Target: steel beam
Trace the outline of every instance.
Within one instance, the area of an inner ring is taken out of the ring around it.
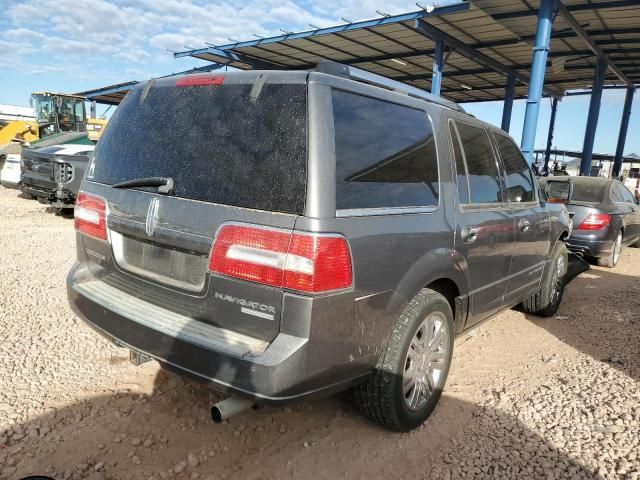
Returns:
[[[604,52],[600,46],[595,42],[575,19],[560,0],[557,0],[556,8],[564,20],[587,45],[599,59],[603,59],[612,71],[627,85],[631,85],[632,83],[622,71],[617,66]]]
[[[521,148],[525,157],[529,163],[531,163],[533,154],[539,113],[540,101],[544,88],[544,80],[546,68],[547,56],[549,49],[553,20],[555,0],[541,0],[538,15],[535,43],[533,50],[533,55],[531,73],[531,80],[529,86],[521,144]]]
[[[638,0],[614,0],[612,1],[595,3],[587,2],[583,2],[567,6],[569,11],[582,11],[591,10],[595,11],[612,8],[616,9],[628,7],[636,7]],[[525,17],[535,15],[535,10],[531,8],[527,10],[521,10],[499,13],[491,15],[493,18],[498,20]]]
[[[550,154],[553,138],[558,100],[557,96],[552,99],[551,113],[548,134],[546,147],[545,152],[544,161],[543,172],[547,172],[550,159]]]
[[[623,159],[623,153],[625,145],[632,104],[635,91],[635,87],[628,87],[626,93],[622,116],[618,139],[613,168],[612,177],[617,178],[620,176]]]
[[[514,75],[509,75],[507,78],[507,83],[505,91],[505,99],[504,99],[502,116],[501,127],[503,131],[509,132],[515,91],[515,85],[516,81]]]
[[[606,60],[601,57],[598,60],[594,77],[587,121],[584,138],[580,168],[580,175],[589,176],[591,171],[594,140],[598,121],[605,73],[606,71]]]
[[[477,63],[507,76],[513,74],[517,80],[525,84],[529,84],[531,80],[525,75],[516,71],[510,67],[469,46],[460,40],[429,24],[420,18],[415,21],[415,30],[435,42],[441,39],[448,47],[455,48],[456,52]],[[560,96],[563,92],[558,90],[550,89],[545,89],[545,94],[552,96]],[[546,2],[552,0],[542,0],[542,4]],[[546,64],[546,58],[544,64]]]
[[[439,97],[441,88],[442,80],[443,66],[444,42],[440,39],[436,41],[436,46],[434,58],[433,65],[431,84],[431,93]]]

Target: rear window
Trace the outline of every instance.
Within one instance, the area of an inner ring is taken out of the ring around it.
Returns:
[[[604,189],[607,183],[593,182],[589,182],[581,183],[575,182],[573,185],[573,189],[571,197],[571,200],[592,203],[598,203],[602,202],[604,194]]]
[[[388,102],[346,92],[334,90],[332,95],[335,130],[336,176],[336,206],[338,210],[366,208],[387,208],[437,206],[439,194],[438,166],[433,131],[427,114],[423,111]]]
[[[230,82],[218,85],[175,87],[175,83],[147,86],[131,91],[117,109],[96,148],[92,175],[88,179],[109,185],[131,179],[159,176],[174,178],[176,196],[190,199],[256,209],[299,214],[303,213],[306,188],[307,157],[306,148],[306,84],[270,84],[268,78],[265,84],[234,84]]]

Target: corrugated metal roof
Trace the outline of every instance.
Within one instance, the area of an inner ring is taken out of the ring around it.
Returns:
[[[526,97],[528,75],[537,20],[538,0],[475,0],[437,8],[429,13],[425,10],[333,27],[181,52],[175,56],[190,56],[243,69],[258,68],[310,68],[322,60],[328,59],[352,65],[426,90],[430,89],[435,43],[416,27],[418,19],[461,41],[520,76],[515,89],[516,98]],[[564,4],[579,24],[632,82],[640,84],[640,2],[636,0],[596,0],[585,3],[578,0],[564,0]],[[558,95],[567,90],[587,88],[591,85],[596,63],[595,54],[559,15],[555,19],[545,83],[546,93]],[[507,81],[505,73],[483,63],[480,58],[454,51],[448,51],[441,94],[458,102],[502,100]],[[620,85],[622,81],[609,68],[605,85]]]

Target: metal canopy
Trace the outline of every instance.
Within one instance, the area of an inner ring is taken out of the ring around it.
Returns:
[[[355,66],[430,91],[437,40],[444,39],[446,61],[443,68],[441,95],[458,102],[503,100],[510,75],[515,77],[514,98],[526,98],[539,0],[475,0],[404,14],[262,39],[208,47],[176,53],[176,57],[190,56],[239,68],[307,69],[326,59]],[[640,3],[636,0],[594,0],[588,3],[578,0],[563,0],[568,17],[560,14],[555,18],[545,78],[545,95],[558,96],[569,90],[589,88],[593,81],[598,55],[606,57],[605,86],[623,86],[622,77],[634,84],[640,84]]]
[[[98,103],[110,105],[119,105],[127,93],[140,82],[138,81],[130,81],[81,92],[76,94],[85,97],[89,101],[94,101]],[[159,77],[157,78],[164,78],[170,76],[206,72],[218,69],[223,66],[219,64],[210,64],[202,67],[195,68],[188,70]]]
[[[108,86],[78,93],[76,94],[85,97],[89,101],[97,101],[95,102],[111,105],[118,105],[131,88],[138,84],[137,80]]]

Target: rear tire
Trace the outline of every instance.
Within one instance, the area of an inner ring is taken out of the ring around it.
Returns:
[[[611,252],[607,257],[599,258],[597,260],[598,265],[609,268],[614,268],[618,263],[621,254],[622,248],[622,231],[619,231],[615,241]]]
[[[549,266],[544,273],[541,288],[539,292],[524,300],[521,305],[523,310],[528,313],[543,317],[549,317],[554,315],[557,311],[559,307],[563,296],[565,284],[564,279],[566,274],[568,263],[568,253],[566,245],[562,241],[558,241],[555,246],[550,259]]]
[[[395,431],[408,431],[421,425],[434,410],[439,400],[448,375],[452,357],[455,332],[452,309],[444,296],[430,289],[423,289],[407,306],[396,323],[392,333],[374,371],[365,383],[356,388],[354,394],[357,405],[365,416],[383,426]]]

